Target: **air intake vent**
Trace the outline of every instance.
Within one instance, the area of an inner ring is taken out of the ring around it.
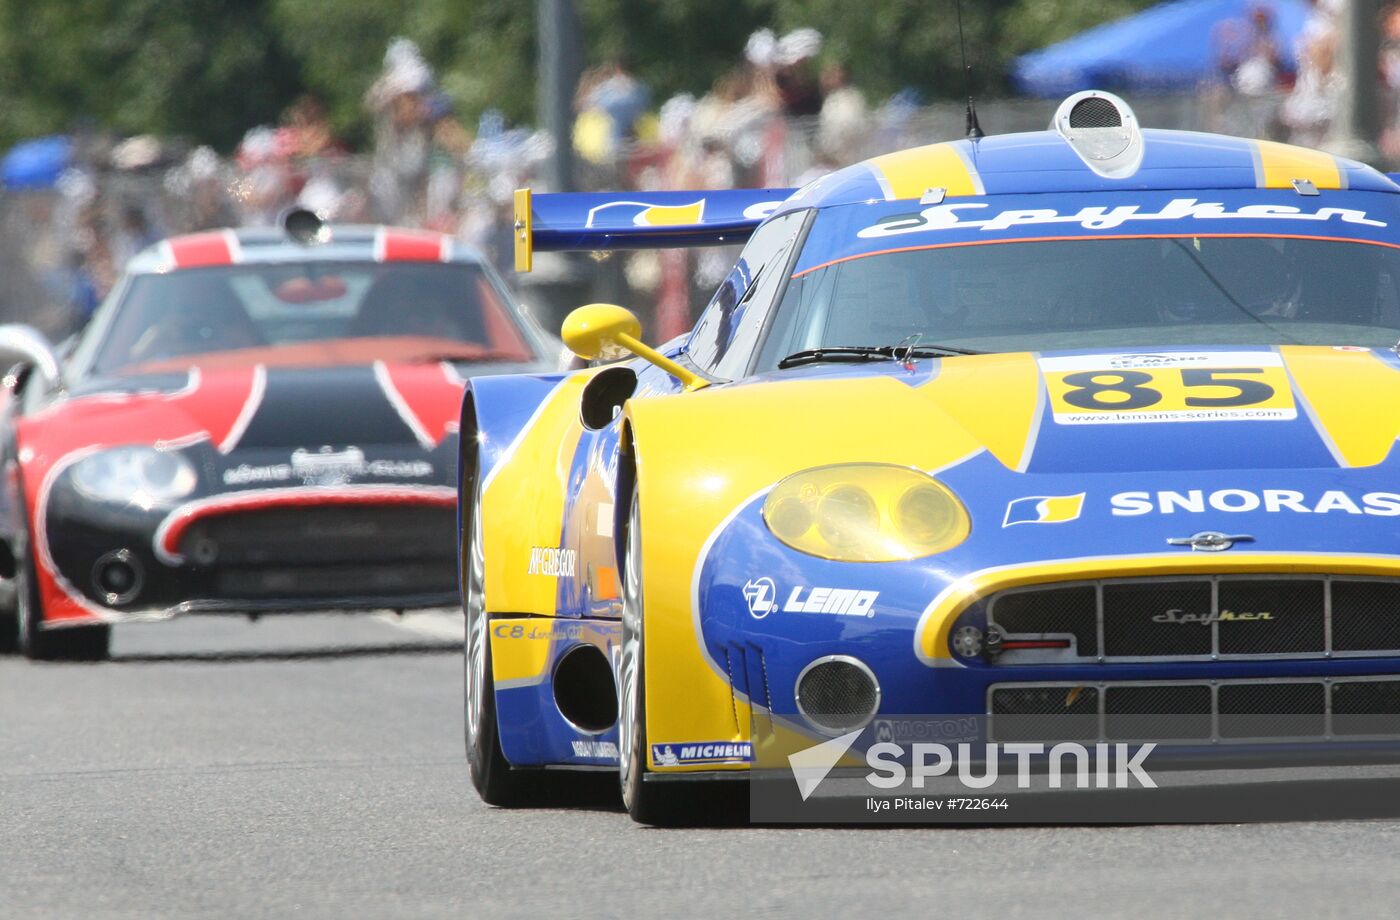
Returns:
[[[1122,118],[1117,108],[1107,99],[1096,96],[1083,99],[1074,105],[1070,112],[1069,123],[1071,128],[1101,128],[1122,126]]]
[[[1096,91],[1087,91],[1070,96],[1059,107],[1052,122],[1051,128],[1058,132],[1087,166],[1102,177],[1118,179],[1133,176],[1141,165],[1144,150],[1142,136],[1138,130],[1136,118],[1125,102],[1112,94]]]
[[[857,729],[869,723],[879,708],[880,690],[874,675],[865,664],[849,656],[826,656],[810,663],[800,674],[795,689],[797,708],[807,721],[823,732],[836,735]]]

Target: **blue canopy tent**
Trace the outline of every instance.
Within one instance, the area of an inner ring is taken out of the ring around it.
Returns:
[[[70,139],[64,136],[51,136],[24,141],[14,146],[0,158],[0,186],[10,189],[45,189],[53,187],[69,162],[72,146]]]
[[[1255,7],[1264,6],[1273,12],[1273,31],[1285,58],[1292,63],[1294,42],[1304,26],[1308,8],[1304,0],[1171,0],[1134,15],[1091,29],[1064,41],[1018,57],[1013,67],[1013,83],[1022,94],[1056,98],[1089,88],[1133,91],[1166,92],[1193,88],[1213,73],[1215,49],[1214,37],[1218,26],[1233,19],[1243,24]]]

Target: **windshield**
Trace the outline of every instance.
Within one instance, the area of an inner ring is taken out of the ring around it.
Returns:
[[[312,262],[225,266],[135,276],[131,280],[96,351],[92,369],[97,373],[182,369],[190,364],[259,362],[273,364],[367,363],[374,360],[423,361],[527,361],[533,357],[527,337],[502,296],[480,267],[471,264]]]
[[[1179,344],[1261,345],[1326,344],[1390,347],[1400,340],[1400,249],[1374,244],[1283,238],[1172,237],[1152,239],[1092,239],[969,245],[879,254],[848,260],[800,274],[790,282],[761,363],[770,367],[792,352],[826,346],[886,345],[908,340],[985,351],[1156,347]]]
[[[769,324],[756,369],[775,369],[784,357],[813,349],[907,345],[996,352],[1094,348],[1137,349],[1187,345],[1351,345],[1389,348],[1400,341],[1400,246],[1387,241],[1395,196],[1357,192],[1315,197],[1261,190],[1213,193],[1213,202],[1176,193],[1053,196],[1027,195],[957,201],[918,209],[896,202],[822,208]]]

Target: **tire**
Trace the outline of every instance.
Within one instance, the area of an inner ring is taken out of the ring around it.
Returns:
[[[6,584],[0,585],[0,655],[19,652],[18,635],[19,627],[18,616],[17,586],[13,575]]]
[[[18,635],[18,624],[17,613],[12,609],[0,611],[0,655],[13,654],[19,652]]]
[[[98,661],[107,659],[110,655],[111,625],[71,627],[55,630],[43,630],[38,626],[42,620],[42,604],[38,589],[38,582],[33,559],[27,550],[17,558],[15,585],[18,650],[27,658],[34,660],[59,661]]]
[[[474,786],[483,801],[493,806],[516,807],[529,803],[532,777],[527,773],[513,770],[502,752],[496,715],[494,682],[492,672],[489,623],[484,601],[484,567],[479,480],[474,492],[471,522],[471,537],[467,557],[463,559],[463,604],[465,619],[464,660],[465,664],[464,705],[465,740],[469,772]]]
[[[676,826],[700,823],[705,805],[699,783],[679,780],[645,782],[648,760],[647,754],[643,594],[640,547],[639,503],[634,492],[627,524],[623,580],[623,625],[619,696],[619,777],[623,803],[630,817],[638,823],[659,826]]]

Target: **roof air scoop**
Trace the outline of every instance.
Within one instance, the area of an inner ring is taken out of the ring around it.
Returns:
[[[309,246],[327,242],[330,238],[330,229],[318,214],[306,208],[294,206],[285,211],[280,217],[279,221],[285,233],[293,240],[303,245]]]
[[[1110,93],[1092,90],[1077,93],[1064,100],[1055,113],[1051,127],[1061,135],[1080,158],[1096,173],[1107,178],[1122,179],[1134,175],[1140,167],[1144,149],[1143,140],[1134,113],[1122,99]]]

